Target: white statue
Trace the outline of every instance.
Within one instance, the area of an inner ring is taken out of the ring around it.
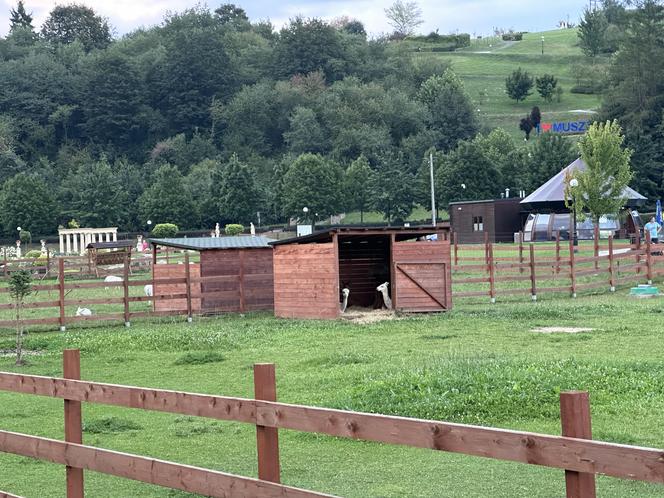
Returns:
[[[22,241],[18,240],[16,242],[16,258],[19,259],[20,259],[22,255],[21,250],[21,242]]]
[[[138,235],[137,238],[136,251],[138,252],[142,252],[143,250],[143,243],[142,241],[143,237],[142,235]]]
[[[40,240],[41,246],[40,252],[42,257],[46,257],[48,255],[48,251],[46,247],[46,240],[42,239]]]
[[[250,222],[250,230],[251,236],[255,236],[256,234],[255,226],[254,226],[253,222]]]
[[[214,237],[219,238],[220,236],[220,227],[219,223],[216,223],[214,233]]]

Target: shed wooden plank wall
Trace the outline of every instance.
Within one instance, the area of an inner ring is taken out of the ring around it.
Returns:
[[[157,264],[153,266],[154,280],[170,278],[186,278],[185,264]],[[187,311],[187,299],[161,299],[155,298],[154,303],[154,307],[155,311]],[[160,284],[155,282],[153,290],[153,295],[180,294],[186,294],[186,284]],[[192,311],[197,312],[201,311],[201,289],[199,283],[192,283]],[[200,277],[200,264],[190,264],[190,275],[191,279]]]
[[[356,237],[345,238],[341,236],[339,242],[339,267],[341,288],[348,287],[350,291],[349,306],[356,306],[369,307],[373,304],[376,297],[376,287],[384,282],[390,282],[389,255],[390,236],[373,236],[368,238]]]
[[[395,270],[396,301],[395,307],[406,312],[437,311],[449,310],[452,306],[451,279],[451,257],[449,241],[420,241],[416,242],[395,242],[393,249],[393,258]]]
[[[274,297],[272,249],[233,249],[201,251],[201,277],[219,276],[228,277],[219,282],[205,282],[201,283],[202,307],[203,312],[241,312],[273,309]]]
[[[339,316],[339,285],[337,255],[337,247],[335,243],[312,243],[297,245],[299,244],[279,245],[274,247],[274,304],[275,316],[286,318],[335,318]]]

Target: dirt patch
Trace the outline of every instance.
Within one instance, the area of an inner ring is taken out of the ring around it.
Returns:
[[[573,334],[585,332],[590,332],[596,329],[585,327],[539,327],[531,330],[533,332],[548,334],[555,333],[562,333]]]
[[[345,313],[341,315],[342,319],[359,324],[370,324],[377,323],[382,321],[399,319],[392,310],[380,309],[377,310],[365,308],[348,308]]]

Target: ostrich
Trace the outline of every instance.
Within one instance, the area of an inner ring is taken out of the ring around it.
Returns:
[[[92,311],[88,308],[84,308],[78,307],[78,308],[76,312],[76,316],[90,316],[92,315]]]
[[[388,309],[392,309],[392,301],[390,297],[389,298],[388,290],[389,282],[385,282],[377,287],[376,290],[380,292],[382,294],[384,303],[386,308]]]
[[[345,313],[347,307],[348,301],[348,299],[350,292],[348,288],[344,288],[342,291],[343,299],[339,306],[342,313]]]

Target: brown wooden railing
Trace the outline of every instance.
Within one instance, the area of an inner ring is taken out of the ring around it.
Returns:
[[[634,244],[626,243],[617,244],[610,236],[603,247],[597,234],[592,244],[574,246],[572,241],[561,242],[559,233],[554,244],[525,244],[521,236],[517,244],[496,244],[489,242],[486,236],[484,244],[458,244],[453,235],[452,262],[452,274],[453,296],[458,298],[487,296],[493,303],[498,296],[525,294],[536,300],[538,295],[545,293],[567,293],[573,297],[581,290],[598,290],[615,291],[617,286],[629,283],[652,283],[656,278],[664,276],[664,244],[651,244],[649,233],[643,243],[637,239]]]
[[[560,397],[562,436],[356,412],[281,403],[276,401],[276,384],[274,364],[254,365],[255,399],[218,396],[81,381],[79,350],[67,350],[64,355],[64,379],[11,373],[0,373],[0,390],[65,399],[65,442],[61,441],[0,430],[0,451],[67,465],[67,498],[83,498],[83,470],[89,470],[213,497],[311,497],[328,495],[281,485],[278,429],[287,429],[346,438],[409,446],[564,469],[568,498],[595,498],[595,474],[664,484],[664,450],[596,441],[592,441],[589,396],[584,392],[563,392]],[[245,477],[93,447],[82,444],[81,402],[95,403],[248,423],[257,426],[258,479]]]

